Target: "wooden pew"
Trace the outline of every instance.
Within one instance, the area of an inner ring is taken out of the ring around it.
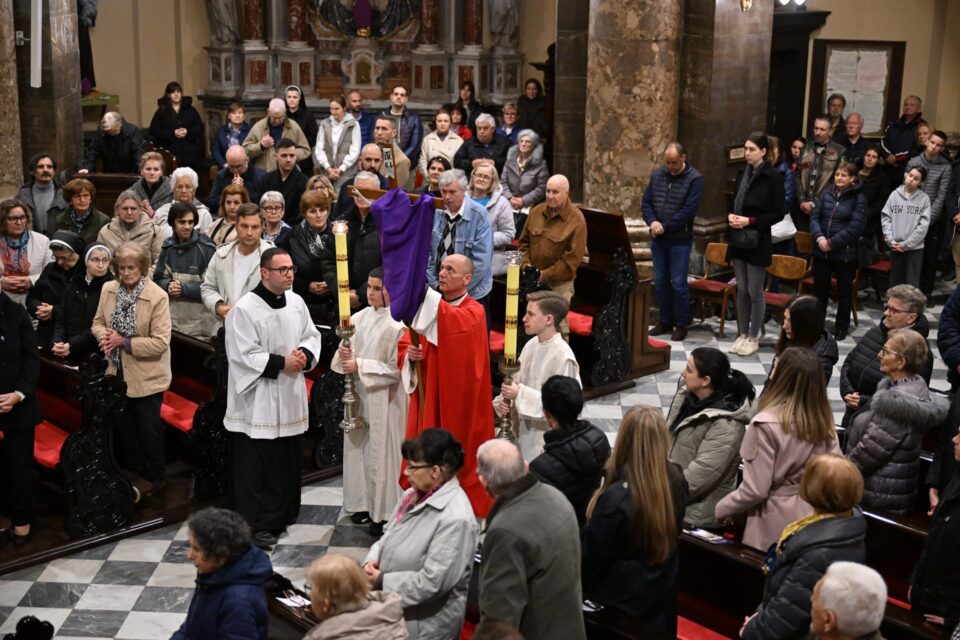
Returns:
[[[94,202],[94,207],[109,216],[113,216],[116,200],[123,191],[130,189],[141,176],[134,174],[121,174],[92,172],[87,174],[76,175],[73,177],[84,178],[93,183],[96,191]]]

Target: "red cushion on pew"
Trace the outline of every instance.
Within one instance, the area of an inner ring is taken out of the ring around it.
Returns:
[[[491,330],[489,338],[489,347],[492,352],[498,353],[503,351],[505,338],[502,332]]]
[[[726,636],[721,635],[684,617],[677,616],[677,638],[680,640],[724,640]]]
[[[887,600],[889,604],[891,604],[897,607],[908,611],[912,610],[911,604],[907,602],[899,600],[891,596],[888,596]]]
[[[167,424],[185,433],[189,433],[192,429],[193,418],[198,406],[198,404],[186,399],[179,395],[169,391],[164,392],[163,402],[161,408],[161,419]]]
[[[648,342],[649,346],[654,347],[668,347],[669,343],[652,337],[648,337]]]
[[[594,318],[592,315],[588,315],[574,311],[568,312],[567,320],[569,325],[570,333],[575,335],[584,336],[588,336],[591,334]]]
[[[778,306],[783,306],[790,302],[795,296],[793,293],[784,293],[764,292],[764,299],[766,303],[774,304]]]
[[[305,382],[308,400],[310,397],[310,395],[314,384],[314,380],[310,379],[312,378],[305,377]]]
[[[54,470],[59,463],[61,449],[69,434],[60,428],[44,420],[35,428],[34,459],[43,466]]]
[[[884,272],[889,273],[891,269],[891,262],[888,260],[881,260],[868,267],[868,270],[880,272]]]

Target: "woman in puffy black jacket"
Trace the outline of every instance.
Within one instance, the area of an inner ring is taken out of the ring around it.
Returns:
[[[832,278],[835,277],[838,303],[834,334],[837,340],[845,338],[848,332],[853,293],[852,286],[859,259],[859,239],[864,233],[867,222],[867,201],[856,182],[858,170],[855,164],[842,161],[834,173],[834,183],[826,188],[810,217],[810,232],[814,241],[813,260],[814,293],[818,299],[824,314],[828,304]]]
[[[103,285],[114,278],[110,268],[112,253],[106,245],[99,243],[88,245],[83,258],[85,270],[75,275],[69,283],[63,296],[61,310],[57,315],[52,342],[52,353],[60,357],[68,357],[75,361],[79,361],[89,354],[99,351],[99,343],[90,329],[99,304],[100,295]]]
[[[576,379],[565,376],[554,375],[547,379],[542,386],[541,395],[545,417],[551,428],[544,436],[544,451],[529,464],[530,472],[543,482],[551,485],[562,491],[573,506],[577,516],[579,526],[583,527],[588,501],[601,482],[604,466],[610,454],[609,440],[604,432],[590,422],[578,419],[583,406],[582,391]]]
[[[198,112],[192,105],[192,97],[182,95],[182,88],[179,82],[174,81],[167,84],[162,98],[158,99],[158,108],[151,121],[150,132],[157,144],[173,154],[177,162],[178,167],[189,166],[199,173],[204,159],[204,124]]]
[[[50,246],[55,260],[45,266],[39,278],[27,295],[25,305],[31,317],[38,320],[36,331],[38,347],[45,350],[51,346],[55,326],[58,316],[63,312],[61,307],[64,295],[70,281],[76,274],[84,272],[84,266],[80,261],[83,254],[84,242],[79,235],[70,231],[60,230],[51,235]]]

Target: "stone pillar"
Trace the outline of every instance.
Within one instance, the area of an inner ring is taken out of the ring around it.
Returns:
[[[486,56],[483,49],[483,11],[482,0],[463,0],[463,45],[457,53],[454,62],[455,78],[451,78],[451,86],[455,95],[461,83],[468,80],[472,81],[482,102],[487,101],[487,92],[489,84],[488,77],[489,70]]]
[[[463,35],[463,41],[464,45],[482,46],[483,42],[483,23],[482,19],[483,13],[482,0],[464,0]]]
[[[593,208],[639,217],[643,190],[652,171],[658,164],[663,147],[675,138],[683,0],[669,0],[653,3],[643,0],[593,0],[590,10],[586,92],[585,145],[584,203]]]
[[[244,39],[247,41],[263,41],[265,29],[264,22],[263,0],[244,0],[244,24],[245,22]]]
[[[77,15],[75,0],[48,0],[43,3],[43,42],[41,88],[30,88],[30,55],[29,46],[16,47],[16,69],[6,69],[4,61],[13,59],[4,49],[6,42],[0,43],[0,83],[15,83],[16,90],[0,90],[0,105],[6,108],[8,97],[16,98],[19,91],[21,141],[24,160],[41,151],[55,154],[59,168],[70,169],[77,167],[82,160],[83,146]],[[31,17],[31,2],[14,2],[16,30],[22,30],[29,38]],[[0,144],[0,154],[12,163],[21,156]],[[17,119],[15,106],[13,114],[0,113],[1,126]],[[6,41],[8,36],[0,33],[0,40]],[[10,0],[1,0],[0,6],[8,4]],[[0,26],[8,21],[0,18]],[[9,35],[12,44],[12,28]]]
[[[0,197],[4,198],[13,196],[22,182],[23,172],[19,104],[17,88],[17,61],[14,50],[14,20],[12,0],[0,0],[0,156],[8,160],[0,165]]]
[[[315,58],[313,49],[307,44],[307,28],[305,8],[306,0],[288,0],[287,4],[288,14],[288,36],[286,44],[277,47],[278,62],[280,75],[279,84],[283,86],[294,84],[300,86],[301,90],[308,94],[314,92],[314,68]]]
[[[587,75],[587,55],[590,0],[564,0],[562,8],[557,14],[556,71],[556,85],[554,99],[554,118],[552,148],[552,171],[567,176],[571,186],[570,197],[577,202],[583,199],[584,130]]]
[[[242,44],[242,54],[244,96],[248,98],[272,98],[274,94],[276,64],[273,55],[264,40],[265,34],[264,3],[268,0],[244,0],[244,40]]]
[[[415,100],[419,102],[444,102],[449,94],[447,55],[439,46],[440,8],[440,0],[423,0],[421,4],[420,23],[415,47],[410,56],[413,67],[413,90],[417,94]]]
[[[439,0],[422,0],[420,12],[420,25],[417,37],[417,49],[426,48],[433,50],[437,49],[438,41],[438,33],[440,17],[439,12]]]
[[[687,147],[687,160],[705,176],[705,193],[694,227],[696,241],[692,264],[699,265],[699,255],[707,242],[715,240],[726,230],[727,191],[732,189],[731,179],[735,177],[736,164],[727,163],[725,147],[742,144],[748,134],[765,128],[774,2],[754,2],[750,11],[742,12],[738,2],[719,3],[714,0],[686,0],[685,5],[683,47],[680,66],[683,70],[679,108],[678,139]]]

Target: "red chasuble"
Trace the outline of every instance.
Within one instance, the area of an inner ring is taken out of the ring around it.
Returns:
[[[457,475],[461,485],[467,494],[478,517],[485,517],[493,503],[478,480],[476,455],[479,445],[495,436],[488,340],[484,308],[467,295],[457,307],[442,301],[439,306],[437,322],[438,346],[428,342],[424,336],[420,336],[420,344],[424,357],[422,362],[424,394],[425,399],[422,413],[417,390],[411,394],[406,435],[406,439],[415,438],[423,429],[439,427],[450,431],[462,445],[465,453],[464,465]],[[401,341],[401,351],[409,344],[409,331]],[[402,476],[401,483],[406,489],[409,485]]]

